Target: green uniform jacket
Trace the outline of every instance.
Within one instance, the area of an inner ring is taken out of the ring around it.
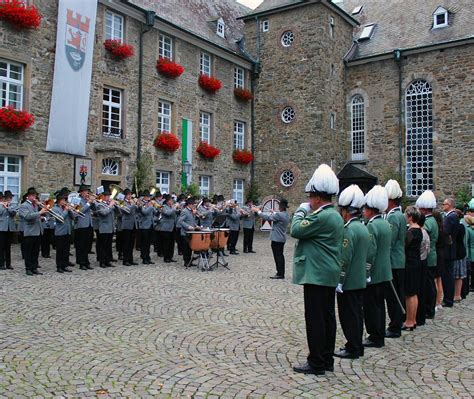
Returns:
[[[372,244],[375,249],[375,256],[372,260],[372,266],[370,272],[371,282],[368,284],[375,284],[392,280],[392,276],[390,259],[391,231],[390,224],[379,215],[373,218],[368,222],[367,227],[372,238],[371,246]]]
[[[390,253],[391,269],[405,269],[405,244],[407,227],[407,223],[404,215],[402,212],[400,207],[396,207],[388,212],[387,216],[387,220],[390,225],[391,229],[391,248]]]
[[[353,218],[345,224],[344,233],[341,262],[342,269],[340,282],[343,286],[343,291],[362,289],[366,288],[366,266],[369,243],[369,233],[367,227],[357,218]]]
[[[438,225],[434,217],[430,214],[426,216],[424,227],[428,233],[430,238],[430,251],[427,258],[427,263],[428,267],[436,267],[437,263],[437,256],[436,245],[438,238],[439,234],[439,230]]]
[[[291,230],[291,236],[298,239],[294,252],[293,281],[296,284],[310,284],[323,286],[336,287],[340,278],[340,266],[339,261],[342,247],[344,224],[343,220],[332,204],[326,205],[311,213],[307,213],[304,209],[300,208],[296,211],[292,221]]]
[[[467,231],[466,230],[466,234],[468,237],[468,243],[469,245],[467,246],[468,258],[472,264],[473,262],[474,264],[474,225],[471,225],[466,227]],[[474,265],[471,265],[471,267],[474,267]]]

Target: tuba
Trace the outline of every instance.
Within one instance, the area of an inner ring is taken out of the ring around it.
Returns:
[[[125,213],[130,214],[131,210],[129,206],[125,203],[124,198],[123,192],[124,190],[119,186],[115,184],[110,184],[109,188],[111,191],[111,197],[110,195],[111,200],[113,200],[117,201],[118,207],[118,208],[122,209]]]

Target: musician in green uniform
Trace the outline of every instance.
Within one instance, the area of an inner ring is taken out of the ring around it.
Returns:
[[[390,321],[387,329],[385,333],[385,338],[397,338],[401,337],[401,329],[405,318],[401,307],[395,294],[400,298],[405,298],[405,245],[407,226],[406,220],[400,205],[403,194],[399,184],[396,180],[389,180],[385,186],[388,198],[388,206],[386,215],[386,219],[391,228],[391,240],[390,261],[391,263],[394,291],[388,284],[385,288],[385,300]]]
[[[384,294],[387,289],[392,289],[388,285],[392,278],[391,264],[390,259],[391,237],[391,231],[390,224],[382,218],[382,213],[387,209],[388,203],[387,193],[383,186],[377,185],[368,192],[365,198],[366,204],[364,207],[363,215],[371,238],[369,245],[369,257],[368,262],[372,265],[370,271],[369,280],[364,295],[364,317],[366,329],[368,336],[363,342],[364,347],[383,347],[385,335],[385,317]]]
[[[341,215],[345,223],[344,228],[344,236],[341,257],[341,264],[342,270],[339,284],[336,288],[339,319],[345,337],[347,341],[344,347],[334,353],[337,358],[355,359],[364,354],[364,348],[362,344],[363,328],[363,293],[366,286],[366,266],[369,243],[369,233],[367,228],[360,220],[361,209],[365,202],[364,195],[361,189],[356,185],[351,185],[340,194],[338,203]]]
[[[344,224],[342,218],[331,203],[332,195],[337,195],[339,188],[339,183],[337,177],[328,165],[323,164],[319,166],[306,186],[306,190],[309,194],[309,202],[300,205],[293,218],[291,228],[291,236],[298,239],[294,253],[293,282],[304,286],[304,298],[306,329],[309,352],[306,363],[292,367],[298,373],[322,375],[327,371],[333,371],[333,357],[335,346],[336,327],[335,312],[335,290],[340,278],[340,266],[339,262],[342,245]]]

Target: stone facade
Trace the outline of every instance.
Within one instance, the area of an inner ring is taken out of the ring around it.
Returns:
[[[181,148],[173,154],[167,154],[152,145],[158,133],[158,103],[160,99],[172,103],[172,116],[171,131],[181,138],[182,120],[187,119],[193,122],[193,136],[192,183],[198,183],[200,175],[211,176],[210,193],[220,192],[227,197],[232,197],[233,179],[243,179],[248,186],[250,179],[250,166],[241,167],[232,161],[234,120],[246,123],[245,139],[247,148],[251,146],[250,121],[250,104],[239,102],[234,96],[234,67],[244,68],[247,86],[249,86],[251,63],[246,57],[221,48],[213,43],[157,19],[153,28],[143,35],[143,117],[141,146],[143,151],[151,151],[154,164],[149,166],[155,171],[164,171],[170,174],[170,191],[180,192],[182,167]],[[145,27],[144,11],[119,2],[98,2],[86,152],[85,156],[92,159],[92,188],[107,182],[113,182],[124,187],[133,185],[137,154],[139,62],[139,39],[141,30]],[[35,116],[36,123],[24,133],[11,133],[0,130],[0,155],[21,156],[21,192],[33,184],[41,192],[50,192],[64,186],[73,187],[74,155],[45,152],[51,98],[56,42],[57,2],[39,0],[34,3],[44,17],[39,29],[31,31],[18,31],[2,22],[0,26],[0,59],[21,64],[25,70],[23,107]],[[124,17],[124,41],[134,47],[135,56],[118,62],[104,49],[105,31],[105,14],[108,9]],[[122,138],[105,137],[102,132],[103,87],[119,89],[122,93]],[[175,80],[163,77],[156,72],[160,32],[173,39],[173,59],[184,67],[185,73]],[[211,143],[222,151],[215,161],[203,160],[195,151],[199,141],[199,111],[211,112]],[[213,74],[222,81],[223,87],[214,95],[209,95],[199,87],[198,82],[201,50],[212,56]],[[120,172],[116,175],[102,174],[102,159],[117,160]]]

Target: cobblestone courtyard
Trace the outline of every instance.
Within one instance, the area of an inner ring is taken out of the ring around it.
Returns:
[[[438,312],[436,319],[397,340],[388,340],[385,349],[368,349],[365,357],[357,360],[336,360],[334,373],[327,373],[325,377],[306,376],[294,373],[290,367],[297,361],[304,361],[307,351],[304,328],[302,288],[291,284],[291,257],[295,241],[286,243],[287,279],[283,281],[267,279],[275,272],[267,235],[259,234],[256,240],[256,253],[229,257],[230,270],[220,269],[207,273],[184,269],[181,262],[170,265],[158,260],[156,265],[80,271],[76,266],[70,274],[57,274],[51,259],[41,260],[43,276],[27,277],[20,259],[18,246],[14,246],[15,271],[1,271],[0,330],[0,397],[9,397],[216,397],[373,397],[472,397],[474,390],[474,302],[472,295],[453,309]],[[338,345],[342,344],[342,333],[338,327]]]

